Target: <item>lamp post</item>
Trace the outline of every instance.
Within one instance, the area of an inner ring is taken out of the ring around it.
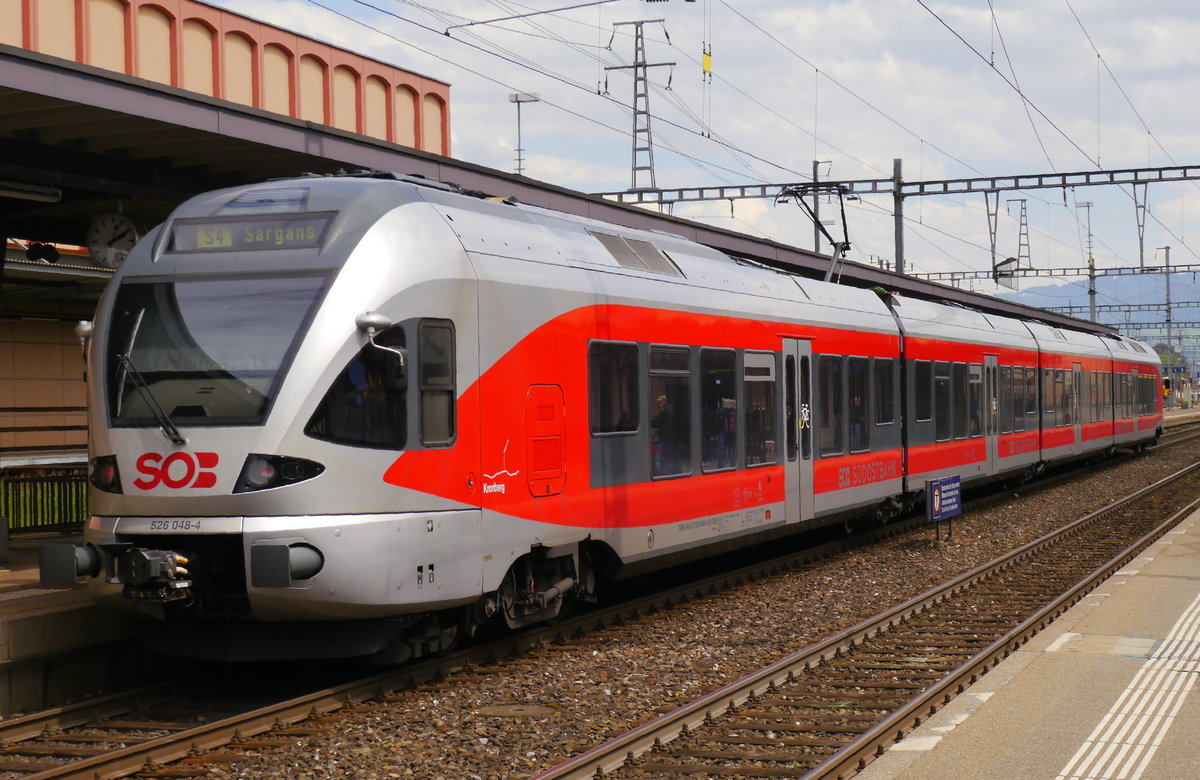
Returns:
[[[517,114],[517,133],[516,160],[516,174],[521,175],[524,168],[524,163],[521,130],[521,107],[522,103],[540,102],[540,96],[536,93],[515,93],[509,95],[510,102],[516,104]]]

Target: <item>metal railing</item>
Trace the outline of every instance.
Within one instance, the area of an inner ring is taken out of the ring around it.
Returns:
[[[21,472],[10,473],[0,472],[0,518],[7,518],[7,526],[10,533],[41,531],[70,532],[81,528],[89,513],[86,469],[39,469],[37,473]]]

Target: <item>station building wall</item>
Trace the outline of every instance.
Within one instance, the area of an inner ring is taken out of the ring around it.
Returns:
[[[23,463],[32,458],[52,458],[57,453],[83,453],[86,449],[86,423],[84,367],[81,348],[71,323],[26,319],[0,319],[0,463],[0,470],[8,463]]]
[[[449,85],[193,0],[0,0],[0,44],[10,45],[160,83],[442,155],[450,155]]]

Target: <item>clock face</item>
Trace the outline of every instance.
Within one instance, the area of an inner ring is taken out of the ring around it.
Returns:
[[[133,222],[126,216],[115,213],[101,215],[90,224],[87,234],[87,247],[92,258],[97,262],[109,268],[115,268],[120,265],[139,238],[139,234]]]

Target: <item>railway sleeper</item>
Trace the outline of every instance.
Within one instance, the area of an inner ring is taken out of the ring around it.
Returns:
[[[0,757],[0,772],[19,773],[23,775],[38,772],[58,770],[62,767],[62,761],[57,761],[32,759],[20,757]]]
[[[841,668],[851,668],[868,671],[886,672],[911,671],[919,670],[923,671],[946,672],[956,668],[959,664],[951,660],[933,657],[918,659],[892,659],[882,653],[877,656],[857,656],[842,662]]]
[[[922,683],[894,680],[883,681],[847,680],[843,678],[835,680],[824,680],[816,679],[804,685],[821,686],[828,690],[853,689],[919,690],[924,690],[927,686]]]
[[[727,751],[708,749],[689,749],[687,750],[673,751],[672,755],[683,758],[691,758],[730,761],[751,761],[777,763],[788,763],[798,761],[801,757],[794,753],[761,750]]]
[[[803,747],[840,749],[846,742],[842,739],[837,739],[806,737],[760,737],[746,736],[714,735],[709,741],[716,743],[766,745],[782,747]]]
[[[799,708],[808,708],[816,710],[837,708],[842,711],[856,710],[874,710],[887,709],[905,701],[903,697],[893,698],[879,695],[874,692],[864,692],[850,696],[845,692],[831,692],[817,691],[803,694],[780,694],[760,699],[758,705],[770,707]]]
[[[778,711],[759,709],[742,711],[735,717],[739,719],[750,719],[754,718],[767,719],[785,718],[793,721],[832,722],[848,725],[858,723],[874,724],[879,719],[873,715],[863,715],[847,713],[827,713],[801,712],[799,707]]]
[[[801,696],[790,695],[776,699],[781,706],[806,707],[812,709],[818,709],[835,707],[862,710],[889,711],[907,702],[909,698],[903,695],[891,697],[879,695],[875,692],[815,692]]]
[[[49,744],[32,744],[26,743],[5,750],[5,754],[14,755],[49,757],[55,756],[66,758],[87,758],[112,752],[106,747],[90,747]]]
[[[714,775],[734,777],[778,777],[793,778],[799,775],[795,769],[758,769],[739,766],[725,767],[691,764],[674,764],[659,762],[630,767],[637,774],[647,773],[651,777],[661,777],[665,775],[695,776],[699,773]]]
[[[735,719],[723,726],[728,729],[740,729],[756,731],[800,733],[858,734],[868,730],[879,721],[871,719],[869,723],[836,725],[822,725],[798,723],[786,723],[750,720],[745,722]]]

